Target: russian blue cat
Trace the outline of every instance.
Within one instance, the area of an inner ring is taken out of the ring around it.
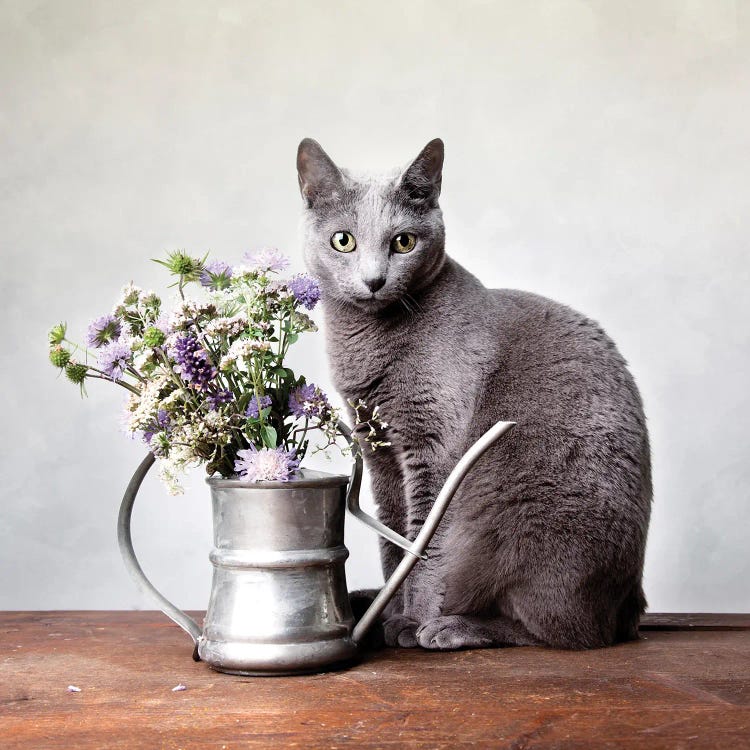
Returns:
[[[381,520],[407,538],[415,537],[448,473],[468,447],[497,420],[517,421],[517,427],[486,453],[464,481],[430,547],[427,561],[419,563],[383,616],[387,644],[431,649],[538,644],[574,649],[599,647],[634,638],[645,603],[641,581],[651,502],[650,452],[643,408],[635,383],[615,345],[595,322],[561,304],[527,292],[488,289],[445,253],[445,229],[439,204],[444,149],[441,139],[432,140],[408,167],[383,177],[359,176],[337,167],[315,140],[304,139],[299,146],[297,164],[304,205],[302,226],[306,264],[322,284],[328,351],[335,385],[344,397],[378,405],[390,424],[385,436],[391,447],[364,454]],[[383,571],[388,577],[400,559],[402,550],[382,540]]]

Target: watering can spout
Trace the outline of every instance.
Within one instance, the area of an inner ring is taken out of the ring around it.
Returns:
[[[425,551],[457,490],[466,475],[485,451],[503,435],[515,426],[515,422],[500,421],[496,423],[469,448],[452,470],[439,493],[417,537],[412,541],[405,539],[359,508],[359,492],[362,475],[362,458],[355,451],[355,460],[346,500],[348,510],[360,520],[388,540],[404,549],[407,553],[354,628],[352,638],[355,644],[360,644],[365,634],[377,619],[417,562],[427,557]],[[338,424],[344,436],[351,440],[351,430],[343,423]]]

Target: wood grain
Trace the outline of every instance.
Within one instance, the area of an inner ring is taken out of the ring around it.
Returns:
[[[4,748],[300,748],[574,748],[750,748],[750,618],[746,615],[650,615],[642,640],[605,650],[578,652],[525,648],[436,653],[413,650],[383,650],[346,671],[302,677],[250,678],[225,676],[191,660],[191,640],[164,616],[153,612],[39,612],[0,614],[2,681],[0,685],[0,746]],[[67,692],[68,684],[82,688],[80,693]],[[179,682],[188,688],[181,692],[171,692]]]

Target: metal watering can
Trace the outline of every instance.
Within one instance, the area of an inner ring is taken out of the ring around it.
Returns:
[[[128,485],[121,504],[118,521],[118,541],[125,565],[139,587],[157,602],[161,611],[186,631],[195,643],[193,659],[202,660],[218,671],[243,675],[281,675],[322,671],[355,660],[360,653],[362,640],[416,563],[426,558],[425,551],[460,483],[481,455],[516,423],[498,422],[477,440],[453,468],[415,540],[408,541],[359,508],[359,493],[362,477],[362,459],[357,450],[350,478],[303,469],[291,482],[251,482],[210,477],[206,480],[211,488],[215,545],[209,556],[214,566],[213,585],[203,627],[164,597],[145,576],[133,549],[130,522],[137,491],[155,459],[151,453],[141,462]],[[344,544],[344,508],[377,533],[406,551],[402,560],[360,620],[355,624],[346,583],[344,563],[349,553]],[[339,429],[351,443],[351,430],[340,422]]]

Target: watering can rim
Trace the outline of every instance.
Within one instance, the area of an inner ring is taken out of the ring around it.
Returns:
[[[249,481],[236,478],[225,478],[218,475],[213,475],[205,478],[205,482],[212,488],[222,489],[241,488],[292,490],[311,487],[330,487],[347,485],[350,480],[350,475],[328,473],[312,469],[302,468],[297,471],[295,475],[291,476],[288,481]]]

